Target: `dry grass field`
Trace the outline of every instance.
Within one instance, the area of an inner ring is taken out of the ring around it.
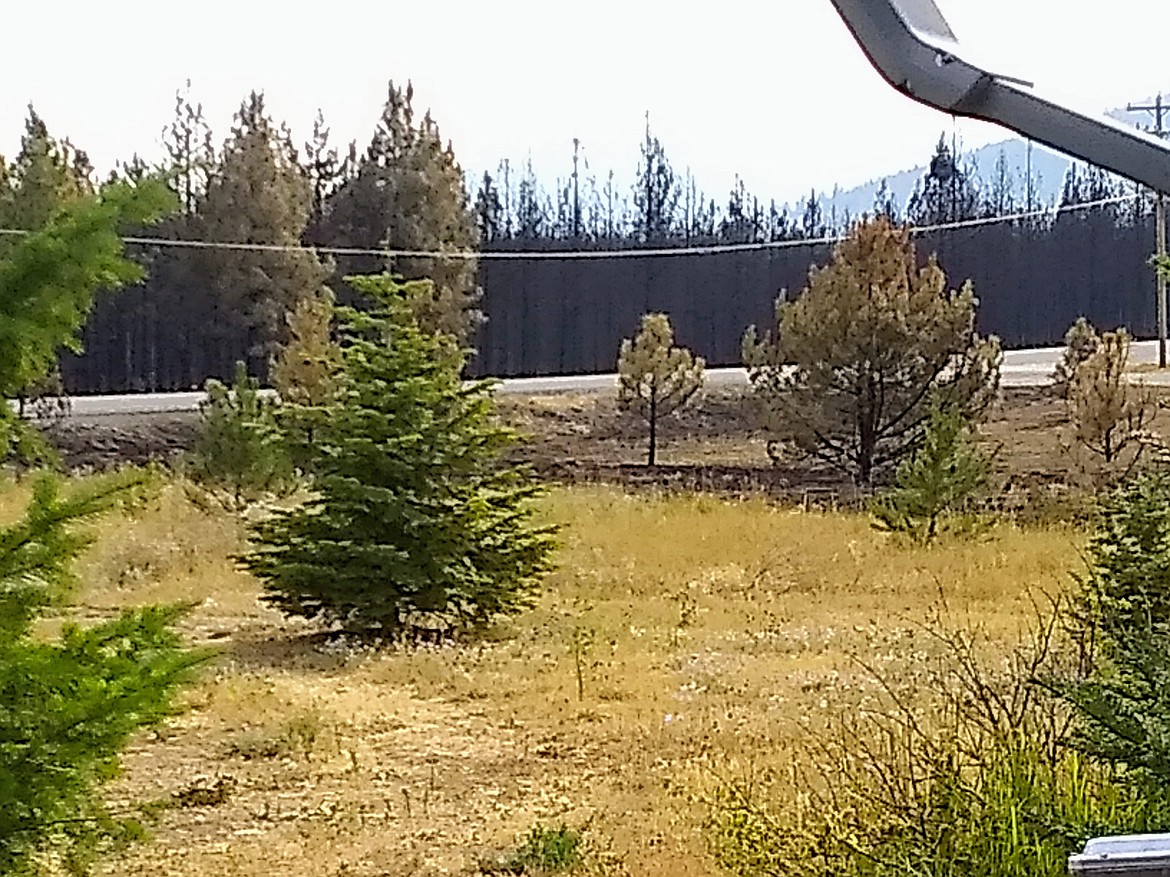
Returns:
[[[1029,615],[1028,588],[1060,589],[1077,566],[1080,535],[1072,530],[999,528],[987,540],[910,549],[873,530],[865,516],[801,511],[757,500],[626,492],[598,485],[558,488],[545,500],[547,517],[565,524],[560,564],[537,606],[476,642],[375,653],[323,639],[309,626],[288,622],[258,601],[257,585],[228,559],[243,544],[241,522],[193,503],[181,485],[171,483],[142,511],[103,522],[98,543],[85,560],[77,613],[98,618],[129,604],[198,600],[187,622],[190,639],[215,646],[219,653],[187,698],[187,709],[156,734],[137,740],[125,758],[125,773],[110,790],[117,807],[148,800],[162,806],[151,840],[102,866],[107,875],[317,875],[416,875],[475,873],[479,860],[510,849],[535,825],[584,827],[597,872],[642,875],[707,875],[716,871],[703,843],[701,797],[721,776],[784,760],[790,744],[837,710],[858,708],[877,693],[851,655],[892,674],[910,673],[928,645],[916,624],[942,607],[956,623],[981,623],[993,641],[1013,642]],[[0,519],[11,517],[23,502],[20,488],[0,492]]]

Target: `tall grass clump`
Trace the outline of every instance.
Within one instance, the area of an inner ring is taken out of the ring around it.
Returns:
[[[878,705],[863,712],[842,712],[829,722],[829,728],[797,745],[789,774],[751,783],[735,778],[722,781],[710,800],[708,827],[712,853],[725,871],[735,875],[860,875],[879,877],[911,874],[1018,877],[1064,877],[1068,858],[1091,836],[1152,830],[1159,826],[1166,796],[1130,782],[1124,768],[1073,746],[1079,720],[1076,706],[1037,681],[1055,676],[1074,680],[1091,672],[1091,655],[1063,634],[1072,606],[1062,598],[1043,605],[1026,640],[1004,659],[997,643],[976,628],[950,629],[940,616],[921,627],[930,646],[910,663],[918,669],[896,677],[860,663],[858,670],[876,680],[883,693]]]

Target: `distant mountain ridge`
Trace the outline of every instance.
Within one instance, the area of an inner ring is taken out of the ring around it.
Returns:
[[[1058,202],[1066,173],[1073,159],[1039,144],[1032,144],[1030,159],[1028,142],[1020,138],[1011,138],[968,151],[963,151],[960,143],[960,160],[975,167],[980,180],[985,184],[993,178],[1000,155],[1004,155],[1014,183],[1017,200],[1023,202],[1026,194],[1025,180],[1029,161],[1035,184],[1032,196],[1033,209],[1049,208]],[[928,168],[925,164],[872,180],[847,190],[836,189],[832,194],[819,193],[824,217],[835,225],[847,215],[854,217],[866,212],[872,212],[875,198],[884,181],[900,210],[904,210],[911,195]],[[1149,113],[1114,109],[1105,114],[1112,118],[1135,126],[1149,126],[1152,120]],[[788,209],[798,213],[801,208],[799,204]],[[1154,102],[1151,98],[1135,102],[1144,104]]]

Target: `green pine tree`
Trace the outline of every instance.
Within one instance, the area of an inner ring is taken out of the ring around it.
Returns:
[[[211,378],[206,385],[208,399],[200,405],[201,429],[193,450],[188,471],[196,481],[207,487],[230,508],[239,509],[267,494],[284,492],[295,483],[291,458],[276,421],[276,402],[261,395],[258,381],[248,375],[244,364],[239,362],[231,386]]]
[[[344,334],[343,363],[334,392],[322,406],[289,406],[289,416],[313,435],[310,466],[316,495],[303,506],[282,512],[253,526],[254,548],[241,561],[265,583],[266,600],[287,613],[337,624],[348,630],[394,637],[421,626],[450,630],[474,627],[527,606],[542,575],[550,569],[554,530],[533,524],[531,500],[540,492],[521,472],[501,464],[500,454],[516,440],[512,432],[494,423],[490,382],[464,387],[459,377],[467,355],[449,335],[425,333],[418,324],[416,299],[433,295],[427,281],[402,283],[385,275],[347,279],[375,305],[369,313],[339,307],[338,318]]]
[[[11,166],[3,175],[8,181],[7,192],[0,195],[0,227],[30,230],[41,229],[60,208],[93,194],[92,169],[85,153],[77,149],[67,140],[60,140],[51,135],[46,124],[30,105],[19,152]],[[13,245],[12,241],[0,237],[0,256]]]
[[[1144,474],[1116,488],[1103,502],[1100,521],[1087,549],[1088,574],[1080,578],[1074,596],[1073,638],[1084,647],[1089,672],[1044,681],[1076,709],[1076,741],[1080,749],[1093,757],[1130,769],[1139,780],[1150,780],[1152,789],[1163,788],[1170,779],[1170,476],[1155,472]]]
[[[63,208],[93,194],[92,168],[86,154],[72,145],[68,139],[60,140],[52,135],[44,121],[30,104],[19,151],[10,168],[0,157],[0,228],[34,231],[40,229]],[[34,408],[41,419],[67,414],[68,402],[59,368],[55,362],[50,370],[21,387],[17,395],[21,414]],[[18,243],[17,236],[0,235],[0,259],[10,254]],[[46,448],[23,447],[20,456],[41,456]],[[36,438],[30,433],[25,433],[25,440]]]
[[[1052,387],[1054,394],[1064,399],[1068,399],[1075,384],[1078,370],[1098,350],[1100,338],[1095,328],[1083,315],[1073,323],[1065,334],[1065,349],[1054,370]]]
[[[174,201],[160,180],[149,178],[138,184],[117,183],[105,185],[97,195],[79,197],[54,214],[41,228],[17,240],[0,259],[0,398],[10,398],[52,373],[62,349],[79,352],[81,347],[79,334],[99,289],[112,290],[142,279],[142,269],[124,256],[124,247],[118,233],[125,224],[147,224],[169,211]],[[7,456],[30,434],[14,417],[8,405],[0,403],[0,460]]]
[[[102,845],[133,833],[135,821],[105,808],[99,795],[101,784],[116,773],[119,753],[133,734],[170,714],[176,692],[206,655],[184,649],[174,629],[183,607],[158,607],[128,610],[117,619],[86,628],[69,625],[59,638],[47,639],[35,626],[48,608],[64,603],[77,583],[71,566],[90,541],[80,526],[132,495],[144,485],[141,476],[121,474],[81,483],[67,490],[52,476],[39,480],[23,519],[0,530],[0,874],[25,873],[35,854],[53,846],[75,874]]]
[[[928,544],[944,531],[969,530],[975,519],[963,513],[963,507],[986,488],[990,473],[990,461],[974,444],[967,424],[959,410],[935,400],[931,405],[922,444],[914,454],[898,466],[894,488],[874,501],[871,509],[879,529],[906,534],[918,543]]]

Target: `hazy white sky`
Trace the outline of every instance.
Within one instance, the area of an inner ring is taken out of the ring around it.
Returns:
[[[580,137],[593,170],[631,174],[646,112],[676,169],[691,168],[707,192],[722,199],[737,171],[758,195],[786,200],[839,183],[845,187],[922,162],[950,118],[914,104],[889,88],[869,66],[827,0],[728,0],[699,4],[643,0],[400,0],[294,3],[265,0],[207,0],[181,5],[139,0],[60,0],[14,4],[4,10],[5,50],[0,55],[0,154],[13,155],[28,101],[32,101],[55,133],[71,137],[103,171],[136,150],[151,159],[158,155],[158,132],[170,119],[175,91],[188,77],[221,138],[240,99],[252,88],[265,90],[273,115],[288,122],[301,143],[319,106],[339,139],[365,145],[384,98],[387,79],[414,80],[418,109],[430,107],[469,173],[494,168],[501,157],[532,157],[545,178],[569,172],[572,137]],[[962,43],[989,48],[1006,69],[1099,111],[1170,89],[1170,2],[1153,0],[938,0]],[[1008,136],[992,126],[961,121],[958,136],[970,147]]]

